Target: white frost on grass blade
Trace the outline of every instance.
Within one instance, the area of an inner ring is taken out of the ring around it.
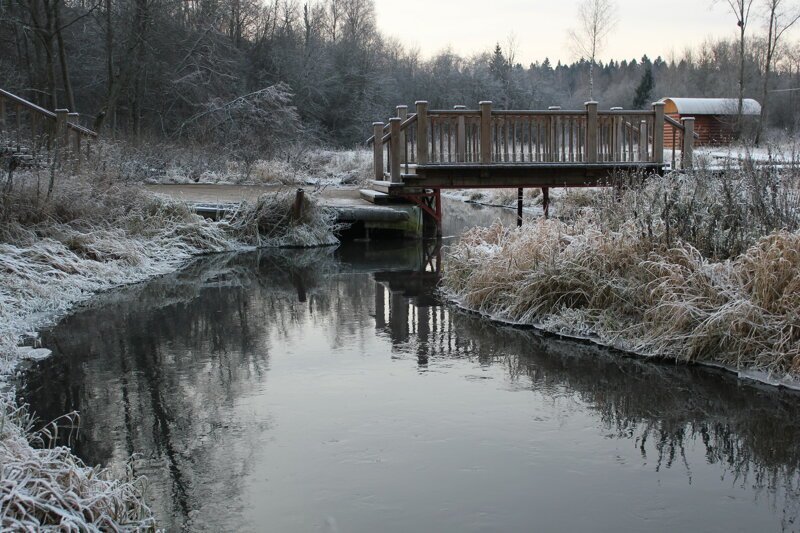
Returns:
[[[89,467],[73,456],[67,447],[46,447],[51,438],[54,425],[39,432],[33,431],[34,421],[26,409],[15,406],[12,394],[2,394],[0,400],[0,523],[3,531],[66,530],[85,531],[155,530],[155,523],[151,511],[143,502],[144,479],[122,481],[114,479],[108,470]]]

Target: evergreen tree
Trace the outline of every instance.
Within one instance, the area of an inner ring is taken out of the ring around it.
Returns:
[[[633,104],[633,109],[640,109],[645,107],[651,100],[654,87],[654,80],[652,71],[652,67],[648,64],[646,64],[644,73],[639,84],[636,89]]]

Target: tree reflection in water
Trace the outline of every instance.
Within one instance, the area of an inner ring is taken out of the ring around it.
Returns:
[[[438,248],[420,245],[401,245],[352,244],[336,250],[262,252],[201,258],[176,274],[102,296],[42,335],[45,345],[54,348],[55,356],[39,364],[28,374],[21,394],[46,421],[74,409],[82,413],[82,429],[73,449],[88,462],[123,467],[131,453],[143,454],[133,463],[136,472],[152,478],[150,494],[165,528],[189,524],[200,506],[205,520],[218,514],[230,530],[246,473],[251,469],[256,440],[270,427],[269,417],[256,417],[246,399],[269,385],[271,350],[288,345],[301,326],[309,326],[325,340],[332,353],[352,340],[377,335],[390,339],[393,357],[416,357],[419,372],[426,372],[433,364],[460,359],[505,368],[509,387],[571,399],[596,412],[610,437],[631,442],[656,470],[681,468],[691,481],[693,466],[685,451],[687,443],[702,442],[707,463],[719,465],[724,482],[751,487],[781,511],[788,529],[797,515],[800,429],[797,395],[740,383],[730,376],[703,369],[627,358],[591,345],[496,325],[441,304],[436,293],[440,260]]]

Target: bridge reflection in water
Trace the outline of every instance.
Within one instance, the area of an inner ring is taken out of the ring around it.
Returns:
[[[757,511],[790,529],[798,515],[800,475],[800,420],[797,395],[745,385],[728,376],[702,369],[630,359],[600,348],[495,325],[442,304],[435,291],[441,266],[441,250],[416,244],[354,243],[333,251],[260,253],[202,258],[179,273],[102,296],[43,335],[45,345],[55,348],[55,356],[38,364],[27,376],[21,394],[46,421],[75,408],[82,413],[82,431],[74,444],[76,452],[90,463],[103,463],[122,469],[130,453],[142,453],[134,465],[136,473],[149,475],[151,497],[164,527],[174,529],[202,521],[209,528],[253,527],[248,518],[257,510],[229,502],[253,500],[251,473],[276,459],[254,453],[291,421],[274,413],[279,407],[290,409],[277,393],[288,376],[303,376],[303,386],[314,385],[339,367],[350,365],[379,382],[405,368],[403,360],[414,361],[411,377],[403,374],[409,394],[422,395],[420,377],[446,374],[463,363],[501,377],[491,401],[504,403],[508,391],[522,391],[541,402],[555,419],[577,411],[597,422],[604,437],[619,440],[619,453],[634,449],[643,472],[683,472],[687,491],[702,478],[696,501],[719,503],[733,488],[746,494],[722,516],[709,517],[710,523],[734,527]],[[510,419],[515,431],[498,434],[497,439],[524,439],[537,435],[535,421]],[[386,396],[387,404],[371,406],[370,416],[404,416],[393,407],[404,399]],[[342,506],[349,500],[347,480],[326,478],[320,473],[320,483],[332,482],[342,494]],[[561,429],[548,438],[574,440],[579,436]],[[545,458],[552,464],[570,460],[567,451]],[[460,391],[459,401],[469,404],[472,388]],[[615,486],[613,490],[636,495],[637,487]],[[297,351],[305,350],[312,334],[313,359]],[[580,440],[599,431],[594,426],[580,433]],[[353,389],[350,405],[361,400],[360,392]],[[613,474],[619,465],[607,464],[602,471]],[[515,440],[507,443],[514,452],[522,445]],[[436,410],[436,398],[430,398],[429,409]]]

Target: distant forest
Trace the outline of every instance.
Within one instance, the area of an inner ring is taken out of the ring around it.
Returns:
[[[520,53],[499,34],[497,48],[467,58],[447,49],[429,59],[377,30],[373,0],[328,0],[312,3],[283,0],[0,0],[0,86],[50,109],[65,107],[81,112],[85,125],[138,139],[184,139],[219,142],[254,135],[264,139],[263,150],[279,151],[283,143],[306,140],[333,146],[355,145],[370,135],[372,122],[392,115],[395,106],[426,98],[434,109],[463,104],[475,108],[479,100],[493,100],[497,108],[536,109],[553,105],[580,109],[588,94],[588,61],[582,59],[566,64],[545,58],[525,66],[515,58]],[[738,94],[738,43],[733,34],[730,41],[709,41],[672,59],[640,57],[599,63],[595,70],[595,97],[602,107],[640,108],[663,96],[734,97]],[[790,90],[800,87],[800,46],[788,41],[776,59],[771,81],[769,127],[794,132],[800,121],[800,91]],[[765,42],[756,23],[748,27],[745,95],[761,100]]]

